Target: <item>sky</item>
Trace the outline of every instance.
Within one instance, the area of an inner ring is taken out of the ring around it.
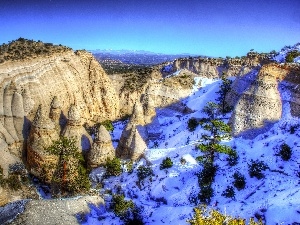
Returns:
[[[174,0],[170,1],[156,0],[105,0],[72,0],[63,1],[55,0],[1,0],[0,9],[0,43],[6,43],[20,37],[65,45],[75,49],[93,50],[97,49],[130,50],[143,50],[167,54],[184,53],[217,57],[245,55],[251,49],[260,52],[269,52],[273,50],[279,50],[286,45],[293,45],[300,42],[300,0],[294,0]]]

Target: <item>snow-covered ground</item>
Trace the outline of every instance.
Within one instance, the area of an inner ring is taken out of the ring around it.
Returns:
[[[298,175],[300,163],[300,130],[299,126],[300,120],[291,116],[288,102],[283,101],[283,114],[281,120],[274,124],[272,128],[267,132],[258,136],[252,140],[241,138],[233,138],[222,143],[235,148],[239,156],[239,161],[237,165],[232,167],[228,165],[225,155],[219,154],[215,162],[219,167],[213,186],[214,190],[214,196],[211,202],[211,207],[229,215],[242,217],[248,219],[257,215],[265,215],[267,225],[300,223],[300,179]],[[187,128],[187,121],[193,117],[199,118],[203,117],[201,110],[207,102],[215,100],[220,81],[216,80],[202,79],[202,87],[182,101],[196,112],[186,115],[167,109],[157,109],[158,120],[162,129],[162,133],[155,149],[151,141],[146,152],[146,158],[150,163],[155,175],[138,183],[136,168],[141,165],[146,165],[146,160],[139,161],[131,174],[125,172],[118,177],[111,177],[103,181],[104,185],[102,193],[112,191],[112,193],[123,192],[128,199],[132,199],[137,206],[142,207],[142,213],[146,224],[188,224],[186,220],[192,217],[195,205],[192,200],[199,192],[198,179],[196,175],[201,169],[195,158],[201,154],[195,147],[199,140],[203,130],[199,125],[194,132],[189,132]],[[123,224],[113,213],[104,208],[99,209],[93,208],[87,218],[86,224]],[[225,198],[222,194],[228,185],[233,186],[233,175],[237,170],[246,177],[246,188],[240,191],[235,188],[235,199]],[[248,164],[251,159],[264,161],[269,167],[264,173],[265,179],[250,178],[248,171]],[[277,153],[282,143],[288,144],[292,149],[292,158],[288,161],[283,161]],[[173,162],[173,167],[163,170],[159,170],[159,165],[165,157],[170,157]],[[118,122],[112,135],[112,139],[118,139],[125,124]],[[283,100],[289,100],[289,94],[284,83],[280,87],[281,96]],[[109,199],[108,194],[103,197]],[[231,117],[229,113],[226,117]]]

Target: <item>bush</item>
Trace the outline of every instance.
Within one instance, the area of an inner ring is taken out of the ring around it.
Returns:
[[[198,198],[200,201],[201,202],[209,204],[211,201],[212,196],[213,198],[214,192],[214,191],[212,187],[210,186],[212,185],[207,185],[209,186],[201,186],[200,192],[199,193]]]
[[[207,208],[205,205],[201,205],[198,207],[194,208],[194,213],[193,218],[187,221],[190,225],[219,225],[223,224],[230,225],[246,225],[245,219],[239,218],[241,217],[235,218],[224,215],[219,212],[215,210],[207,210]],[[262,225],[264,224],[260,221],[256,223],[253,218],[250,218],[249,225]]]
[[[284,143],[284,144],[281,145],[280,149],[279,154],[284,161],[288,161],[291,157],[292,153],[291,147],[288,145]]]
[[[257,161],[255,161],[251,159],[250,164],[248,164],[248,170],[250,177],[257,177],[255,178],[260,179],[264,178],[264,174],[261,172],[264,171],[269,168],[268,167],[263,161],[255,160]]]
[[[214,165],[211,163],[205,163],[204,166],[203,170],[198,174],[198,179],[199,185],[200,187],[210,185],[214,180],[218,167]]]
[[[233,187],[231,186],[227,186],[227,187],[223,193],[222,192],[222,196],[227,197],[225,198],[230,198],[235,199],[235,192]]]
[[[115,157],[115,158],[112,159],[108,158],[104,167],[106,168],[106,176],[117,176],[121,174],[122,172],[121,162],[120,159]]]
[[[188,129],[190,132],[195,131],[195,130],[199,124],[196,118],[190,118],[188,121]]]
[[[246,181],[244,180],[246,180],[244,176],[239,172],[237,172],[239,171],[235,172],[233,176],[234,180],[233,185],[239,190],[241,190],[245,188]]]
[[[104,121],[100,123],[100,124],[104,126],[105,127],[107,131],[112,132],[114,129],[112,122],[113,121],[107,120]]]
[[[6,179],[6,183],[10,189],[17,191],[17,190],[21,189],[21,183],[19,179],[19,176],[15,174],[9,174],[8,178]]]
[[[237,165],[239,157],[236,151],[235,152],[234,150],[230,152],[227,158],[228,163],[230,166],[234,166]]]
[[[293,50],[295,51],[288,52],[285,59],[287,63],[292,63],[296,57],[300,56],[300,52],[297,51],[297,50]]]
[[[150,167],[146,166],[142,166],[144,165],[140,166],[139,166],[137,170],[137,174],[140,181],[146,178],[147,177],[151,176],[153,175],[153,171]]]
[[[132,200],[127,201],[126,199],[125,201],[125,196],[123,195],[113,195],[112,198],[111,207],[114,213],[119,217],[123,217],[131,210],[135,208],[135,206]]]
[[[173,163],[171,159],[172,158],[166,157],[162,162],[160,165],[160,170],[167,169],[167,168],[171,168],[173,165]]]

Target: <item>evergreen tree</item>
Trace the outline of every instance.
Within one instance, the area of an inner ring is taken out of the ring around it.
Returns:
[[[59,140],[53,142],[53,144],[46,150],[50,153],[59,157],[57,166],[53,176],[52,185],[51,183],[53,195],[62,194],[76,194],[76,193],[88,190],[90,187],[90,183],[87,171],[85,167],[85,161],[83,156],[76,145],[74,139],[69,139],[65,137],[61,136]]]
[[[198,146],[201,151],[205,153],[205,161],[212,163],[214,162],[215,153],[224,153],[230,155],[230,154],[234,154],[234,150],[233,150],[229,147],[225,145],[220,144],[221,140],[230,138],[231,129],[229,125],[226,124],[222,121],[217,118],[218,112],[218,105],[212,102],[208,102],[207,106],[204,107],[203,112],[209,117],[202,119],[201,118],[200,124],[207,133],[203,134],[202,135],[203,143],[202,143]]]
[[[223,74],[222,79],[222,84],[220,86],[220,90],[217,92],[215,93],[219,94],[219,96],[216,100],[218,103],[219,104],[221,113],[224,115],[232,110],[232,108],[226,101],[226,96],[231,90],[232,81],[226,78],[225,74]]]

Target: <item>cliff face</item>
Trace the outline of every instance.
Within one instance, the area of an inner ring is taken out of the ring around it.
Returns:
[[[21,112],[17,115],[13,115],[13,109],[10,103],[14,98],[15,106],[21,108],[28,119],[32,119],[35,112],[39,104],[49,105],[55,95],[59,99],[63,99],[61,107],[65,115],[70,105],[76,103],[81,110],[83,118],[88,121],[93,120],[97,121],[105,118],[114,119],[118,116],[118,99],[109,79],[101,67],[91,54],[83,51],[74,52],[68,51],[64,53],[54,54],[50,56],[31,59],[20,61],[7,62],[0,64],[0,81],[1,89],[0,116],[17,116],[22,117]],[[18,94],[13,98],[15,92]]]
[[[83,51],[74,52],[69,51],[62,53],[55,53],[50,56],[40,57],[18,61],[6,61],[0,65],[0,131],[6,143],[10,145],[21,141],[28,136],[28,125],[25,121],[32,121],[35,113],[39,105],[50,106],[51,102],[56,95],[61,101],[61,109],[63,114],[66,115],[70,105],[76,103],[80,110],[84,122],[99,121],[106,119],[115,120],[119,115],[119,102],[115,91],[111,84],[110,80],[101,67],[91,54]]]
[[[61,131],[64,136],[85,136],[87,141],[91,146],[91,141],[89,136],[81,125],[85,122],[89,123],[93,123],[108,119],[113,120],[119,117],[119,99],[115,91],[109,78],[99,64],[90,53],[83,51],[74,52],[70,50],[59,52],[49,50],[49,54],[13,59],[8,59],[0,64],[0,154],[4,157],[0,157],[0,165],[3,169],[5,178],[9,173],[9,166],[14,164],[23,160],[27,165],[29,172],[39,177],[43,177],[46,182],[51,181],[52,171],[43,171],[44,164],[55,164],[56,159],[49,155],[44,150],[47,146],[51,145],[53,141],[57,140]],[[75,103],[80,113],[81,123],[73,125],[71,119],[67,120],[69,107]],[[40,120],[34,120],[35,114],[38,110],[39,105],[43,105],[43,113],[35,118],[45,118]],[[88,150],[91,147],[86,145],[82,146],[79,142],[78,147]],[[6,199],[11,199],[11,192]],[[83,142],[82,137],[79,141]]]
[[[173,72],[179,70],[186,69],[200,76],[211,78],[219,78],[224,71],[229,76],[238,76],[243,75],[249,72],[258,65],[261,64],[268,63],[269,61],[268,56],[263,54],[259,54],[255,52],[249,52],[246,56],[239,58],[240,57],[234,58],[225,58],[227,59],[219,58],[207,58],[203,57],[187,58],[176,59],[173,63]]]

